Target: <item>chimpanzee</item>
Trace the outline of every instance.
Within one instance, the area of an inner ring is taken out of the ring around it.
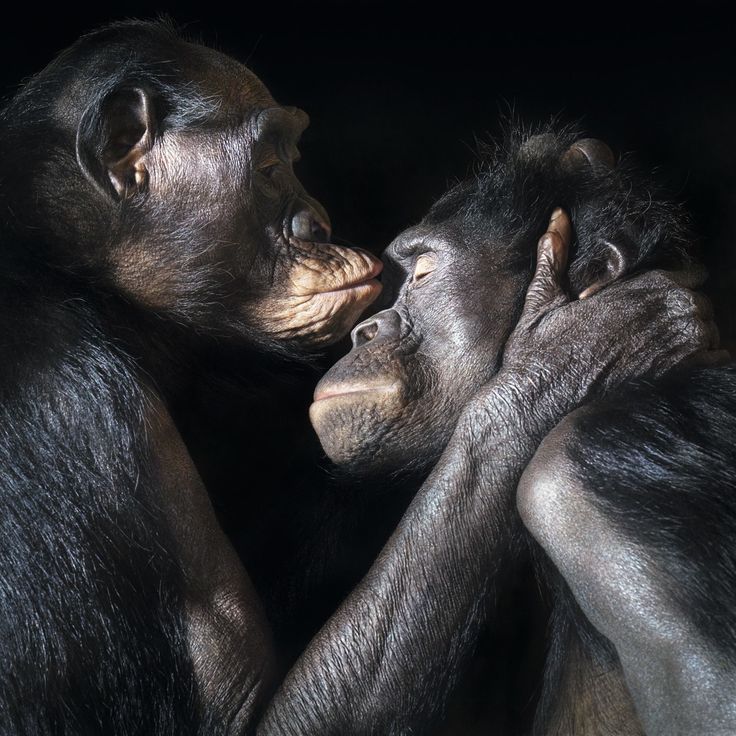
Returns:
[[[0,319],[1,361],[0,518],[0,732],[21,734],[239,733],[268,686],[272,657],[268,631],[251,585],[218,525],[194,467],[167,410],[200,344],[241,340],[269,353],[290,354],[342,337],[380,290],[380,261],[365,251],[328,244],[330,225],[324,209],[304,191],[292,170],[306,114],[277,104],[255,75],[224,55],[180,39],[165,23],[125,22],[83,37],[19,90],[0,113],[0,203],[3,258]]]
[[[375,567],[400,569],[408,577],[398,590],[384,588],[372,569],[363,585],[380,601],[381,617],[363,597],[364,629],[356,631],[358,621],[342,620],[344,636],[362,642],[377,627],[374,645],[381,653],[381,668],[372,672],[370,698],[386,697],[388,687],[401,688],[402,727],[408,729],[437,711],[488,612],[490,594],[525,537],[514,508],[515,486],[536,445],[562,416],[595,395],[610,394],[629,378],[646,375],[657,380],[698,346],[713,348],[718,344],[707,300],[681,285],[695,286],[703,276],[690,254],[692,237],[679,212],[626,162],[617,166],[609,148],[597,140],[579,138],[573,129],[553,126],[536,135],[515,129],[477,176],[455,187],[436,204],[420,224],[399,236],[384,253],[384,298],[388,306],[353,329],[353,349],[326,374],[316,388],[310,416],[329,457],[347,472],[377,477],[429,468],[440,458]],[[575,678],[551,682],[535,728],[549,734],[565,709],[578,707],[555,733],[637,733],[639,728],[614,655],[604,648],[587,649],[589,632],[583,623],[573,636],[556,638],[560,674],[571,665],[599,678],[571,693]],[[573,550],[571,529],[590,511],[571,507],[564,527],[549,513],[544,527],[556,550]],[[580,334],[610,309],[606,339],[620,348],[614,367],[592,377],[587,371],[598,371],[604,332],[584,338]],[[605,497],[603,473],[612,473],[617,464],[587,450],[591,443],[581,439],[577,459],[596,467],[596,491]],[[564,267],[564,250],[572,242],[568,279],[537,292],[541,267],[557,277]],[[540,243],[540,263],[516,331],[533,262],[533,248],[551,212],[553,222]],[[434,567],[420,569],[410,551],[424,543],[431,547]],[[606,581],[590,572],[581,581],[616,586],[619,577],[599,561],[594,571],[608,570]],[[565,332],[545,323],[564,304],[570,315]],[[644,527],[632,514],[630,523],[657,538],[656,506]],[[607,435],[605,419],[596,423],[607,453],[619,440],[619,434]],[[555,616],[574,626],[562,590]],[[598,530],[596,551],[604,560],[610,535]],[[556,470],[542,458],[537,466],[548,482]],[[589,298],[598,290],[608,300],[594,311]],[[362,673],[363,662],[351,662],[349,673]],[[403,541],[409,550],[402,555],[392,551]],[[391,679],[392,667],[404,672],[403,679]],[[719,361],[724,355],[713,351],[706,359]],[[717,610],[701,599],[701,611]],[[663,341],[671,350],[653,351]]]

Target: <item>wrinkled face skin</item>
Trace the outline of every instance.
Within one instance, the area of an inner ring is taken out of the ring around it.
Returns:
[[[186,75],[209,107],[195,124],[171,125],[158,117],[155,93],[135,88],[108,101],[102,111],[105,140],[88,148],[101,150],[105,169],[99,181],[120,202],[105,247],[106,268],[114,285],[132,301],[202,331],[309,347],[331,343],[343,336],[382,289],[376,278],[383,265],[368,252],[329,244],[330,224],[325,209],[305,192],[293,171],[299,138],[309,121],[304,112],[278,105],[260,81],[244,67],[229,58],[206,48],[182,42]]]
[[[401,234],[384,252],[384,301],[392,305],[359,324],[352,332],[353,348],[318,382],[310,412],[311,421],[329,458],[352,475],[368,475],[406,470],[424,470],[435,460],[446,443],[461,409],[473,392],[498,370],[502,348],[516,321],[527,276],[514,269],[494,263],[494,247],[475,232],[466,232],[461,223],[446,222],[439,226],[420,225]]]

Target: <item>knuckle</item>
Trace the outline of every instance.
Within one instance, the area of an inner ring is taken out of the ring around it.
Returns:
[[[653,289],[661,289],[672,285],[672,281],[666,272],[660,269],[654,269],[647,272],[641,277],[642,281],[641,284]]]
[[[683,331],[684,337],[683,343],[687,346],[696,349],[707,346],[711,338],[711,332],[709,326],[700,320],[694,319],[688,323]]]

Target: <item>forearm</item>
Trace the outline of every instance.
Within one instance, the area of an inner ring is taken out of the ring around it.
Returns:
[[[499,388],[484,396],[485,410],[462,418],[445,453],[413,501],[397,529],[368,574],[318,634],[284,681],[258,730],[258,734],[327,734],[402,733],[427,722],[436,714],[485,617],[494,576],[507,556],[516,521],[513,496],[519,478],[545,431],[544,421],[525,422],[516,397]]]

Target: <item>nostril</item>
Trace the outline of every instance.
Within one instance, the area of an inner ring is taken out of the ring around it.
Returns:
[[[302,210],[293,215],[291,221],[291,227],[292,235],[298,239],[312,241],[312,227],[313,221],[310,215],[307,211]]]
[[[360,323],[352,332],[352,341],[354,347],[359,347],[374,339],[378,332],[378,321],[373,320]]]
[[[312,240],[316,242],[321,242],[326,243],[330,241],[331,233],[330,226],[325,223],[315,220],[312,221]]]
[[[313,213],[307,210],[301,210],[293,215],[291,221],[291,231],[293,236],[301,240],[315,242],[329,242],[331,232],[329,224],[320,219],[317,219]]]

